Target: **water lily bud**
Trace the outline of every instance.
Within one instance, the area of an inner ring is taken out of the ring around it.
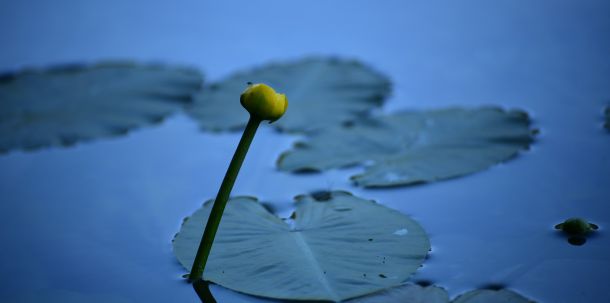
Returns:
[[[273,88],[261,83],[256,84],[249,84],[248,88],[241,94],[240,101],[243,107],[254,117],[260,120],[267,120],[273,122],[280,118],[286,111],[288,104],[288,100],[284,94],[276,93]]]

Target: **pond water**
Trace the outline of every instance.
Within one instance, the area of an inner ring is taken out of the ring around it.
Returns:
[[[605,277],[610,271],[610,239],[605,228],[610,224],[610,135],[602,126],[602,111],[610,99],[610,4],[606,1],[478,1],[348,1],[287,3],[283,1],[202,3],[194,1],[159,3],[120,1],[87,2],[75,1],[0,3],[0,68],[4,70],[66,62],[121,58],[187,63],[203,70],[208,81],[219,80],[235,71],[275,60],[293,59],[312,54],[328,54],[361,59],[392,78],[393,94],[382,111],[460,106],[497,105],[528,110],[540,132],[532,148],[514,159],[471,176],[414,187],[370,190],[355,187],[346,180],[361,168],[330,171],[322,174],[294,175],[276,171],[275,158],[300,137],[280,134],[265,126],[258,132],[232,194],[253,195],[270,202],[280,216],[288,216],[292,210],[292,196],[317,190],[346,190],[411,215],[429,232],[433,252],[412,280],[430,282],[446,288],[452,297],[468,290],[491,285],[506,286],[540,302],[609,302]],[[173,257],[170,242],[184,218],[196,210],[204,201],[214,197],[240,135],[200,133],[196,123],[180,112],[158,126],[143,128],[122,137],[92,141],[69,148],[54,148],[32,152],[15,151],[0,157],[0,302],[198,302],[197,296],[181,276],[185,272]],[[583,217],[600,226],[600,230],[582,246],[569,245],[552,227],[574,215]],[[219,302],[266,302],[214,286],[212,290]]]

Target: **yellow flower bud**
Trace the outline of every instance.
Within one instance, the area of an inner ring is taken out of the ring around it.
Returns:
[[[251,116],[260,120],[269,120],[270,123],[275,121],[281,117],[285,112],[288,105],[288,101],[285,95],[283,94],[276,93],[273,88],[261,83],[256,84],[249,84],[248,88],[241,94],[240,101],[243,107],[249,112]]]

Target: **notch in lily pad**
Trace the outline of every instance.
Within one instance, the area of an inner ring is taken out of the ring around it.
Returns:
[[[332,192],[324,190],[319,190],[321,191],[315,191],[310,194],[310,195],[315,201],[322,202],[330,200],[332,197]]]
[[[560,230],[568,237],[567,239],[570,244],[578,246],[585,244],[588,236],[599,229],[598,225],[589,222],[582,218],[574,217],[568,219],[561,223],[555,225],[555,229]]]
[[[421,266],[430,249],[428,237],[421,226],[406,215],[369,200],[358,197],[343,191],[331,191],[328,199],[322,203],[309,193],[295,197],[295,217],[290,224],[267,211],[257,199],[250,197],[235,197],[229,200],[204,275],[210,281],[242,293],[284,300],[321,300],[338,302],[401,285],[407,279]],[[183,266],[190,269],[201,232],[201,226],[211,214],[211,203],[206,203],[185,222],[173,242],[174,253]],[[409,230],[406,235],[397,235],[393,232],[402,229]]]

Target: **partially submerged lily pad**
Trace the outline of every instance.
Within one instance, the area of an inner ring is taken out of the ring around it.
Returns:
[[[109,62],[90,66],[72,65],[52,68],[44,70],[25,70],[12,74],[0,75],[0,153],[13,149],[33,149],[50,146],[68,146],[80,141],[123,134],[136,127],[159,122],[179,107],[191,101],[191,95],[200,89],[202,78],[199,72],[190,69],[156,65],[143,65],[125,62]]]
[[[366,187],[382,187],[408,185],[457,177],[483,170],[493,165],[516,156],[520,150],[527,149],[533,140],[529,117],[525,112],[516,110],[508,111],[492,107],[485,107],[476,109],[467,109],[455,108],[417,112],[413,111],[401,112],[385,116],[358,121],[351,125],[336,126],[310,135],[307,141],[297,143],[293,149],[281,155],[277,163],[280,170],[297,172],[306,171],[319,171],[356,165],[366,165],[365,173],[352,176],[352,180],[358,185]]]
[[[479,289],[477,290],[473,290],[459,296],[451,302],[456,303],[534,303],[535,301],[530,300],[519,294],[511,290],[507,289],[494,290],[486,289]]]
[[[390,83],[387,78],[359,62],[332,58],[310,58],[297,61],[267,65],[245,72],[236,73],[223,81],[209,85],[196,96],[194,104],[189,110],[190,115],[200,122],[202,129],[219,131],[240,129],[248,121],[248,114],[239,104],[239,97],[246,87],[248,82],[268,84],[279,93],[286,94],[289,101],[289,108],[283,118],[273,124],[279,129],[294,132],[299,132],[322,128],[349,121],[367,114],[373,108],[380,106],[390,91]]]
[[[345,192],[333,191],[329,199],[317,200],[308,194],[296,197],[296,208],[294,219],[285,221],[268,212],[261,204],[251,197],[239,197],[231,199],[227,205],[204,274],[204,279],[243,293],[272,298],[291,300],[320,300],[341,301],[400,285],[415,271],[419,268],[430,248],[428,239],[423,229],[414,221],[407,216],[371,201],[362,199]],[[185,221],[173,242],[174,252],[182,265],[190,270],[203,230],[213,204],[208,202]]]
[[[447,291],[440,287],[434,285],[424,286],[409,283],[404,285],[385,290],[380,292],[356,299],[350,300],[346,303],[389,303],[394,302],[417,303],[450,303]]]

